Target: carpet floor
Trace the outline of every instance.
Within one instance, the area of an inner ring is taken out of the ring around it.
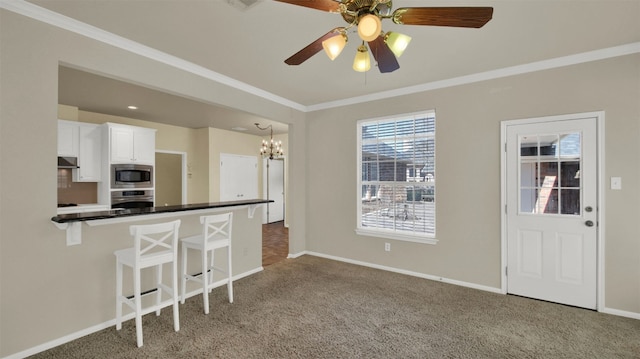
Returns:
[[[190,297],[180,308],[180,332],[173,332],[171,308],[164,308],[159,318],[150,313],[143,318],[144,346],[137,349],[134,320],[125,321],[122,330],[106,329],[38,354],[31,358],[343,358],[640,358],[640,320],[614,316],[587,310],[514,296],[491,293],[311,256],[303,256],[274,263],[261,272],[234,282],[234,303],[228,304],[226,286],[216,288],[210,296],[211,310],[209,316],[203,313],[201,296]]]

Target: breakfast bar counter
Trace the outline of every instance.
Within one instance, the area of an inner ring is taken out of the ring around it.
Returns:
[[[253,199],[249,200],[230,201],[166,206],[143,208],[121,209],[115,209],[103,211],[74,213],[70,214],[60,214],[51,218],[52,223],[62,230],[67,230],[67,245],[81,244],[81,225],[83,222],[90,226],[95,226],[113,223],[118,223],[129,222],[182,215],[204,213],[226,208],[239,209],[244,207],[248,208],[248,217],[252,219],[257,208],[264,204],[274,202],[273,200]]]

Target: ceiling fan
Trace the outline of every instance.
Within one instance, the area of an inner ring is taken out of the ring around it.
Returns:
[[[347,26],[334,28],[284,61],[289,65],[299,65],[317,53],[324,49],[331,60],[335,59],[340,53],[348,40],[347,31],[353,27],[357,27],[358,34],[363,43],[358,48],[354,64],[354,70],[361,72],[369,70],[370,66],[367,44],[377,63],[380,72],[385,73],[392,72],[400,68],[397,60],[407,46],[411,38],[405,35],[394,32],[382,33],[381,20],[390,18],[395,24],[406,25],[443,26],[473,28],[479,28],[485,25],[492,17],[493,7],[413,7],[399,8],[392,12],[392,0],[276,0],[276,1],[334,13],[339,13],[348,24]]]

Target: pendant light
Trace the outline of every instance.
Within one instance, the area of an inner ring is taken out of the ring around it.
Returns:
[[[268,125],[268,126],[264,128],[260,127],[259,123],[253,123],[257,128],[261,130],[265,130],[270,129],[270,141],[263,139],[261,148],[260,153],[263,157],[267,157],[272,160],[281,156],[285,154],[282,148],[282,141],[274,141],[273,136],[273,130],[272,125]]]
[[[344,48],[348,40],[347,35],[341,32],[339,35],[330,38],[322,42],[323,49],[327,55],[332,61],[335,60]]]
[[[384,41],[395,55],[398,59],[402,55],[411,40],[410,36],[395,32],[387,32],[384,37]]]
[[[369,70],[371,66],[370,62],[370,58],[367,47],[365,46],[363,41],[363,44],[358,47],[356,55],[353,64],[353,69],[358,72],[365,72]]]

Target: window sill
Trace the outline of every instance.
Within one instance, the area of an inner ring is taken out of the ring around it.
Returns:
[[[371,230],[367,229],[357,228],[355,232],[359,235],[376,237],[390,239],[399,240],[417,243],[434,245],[437,244],[438,240],[434,238],[418,236],[406,235],[393,232],[386,232],[378,230]]]

